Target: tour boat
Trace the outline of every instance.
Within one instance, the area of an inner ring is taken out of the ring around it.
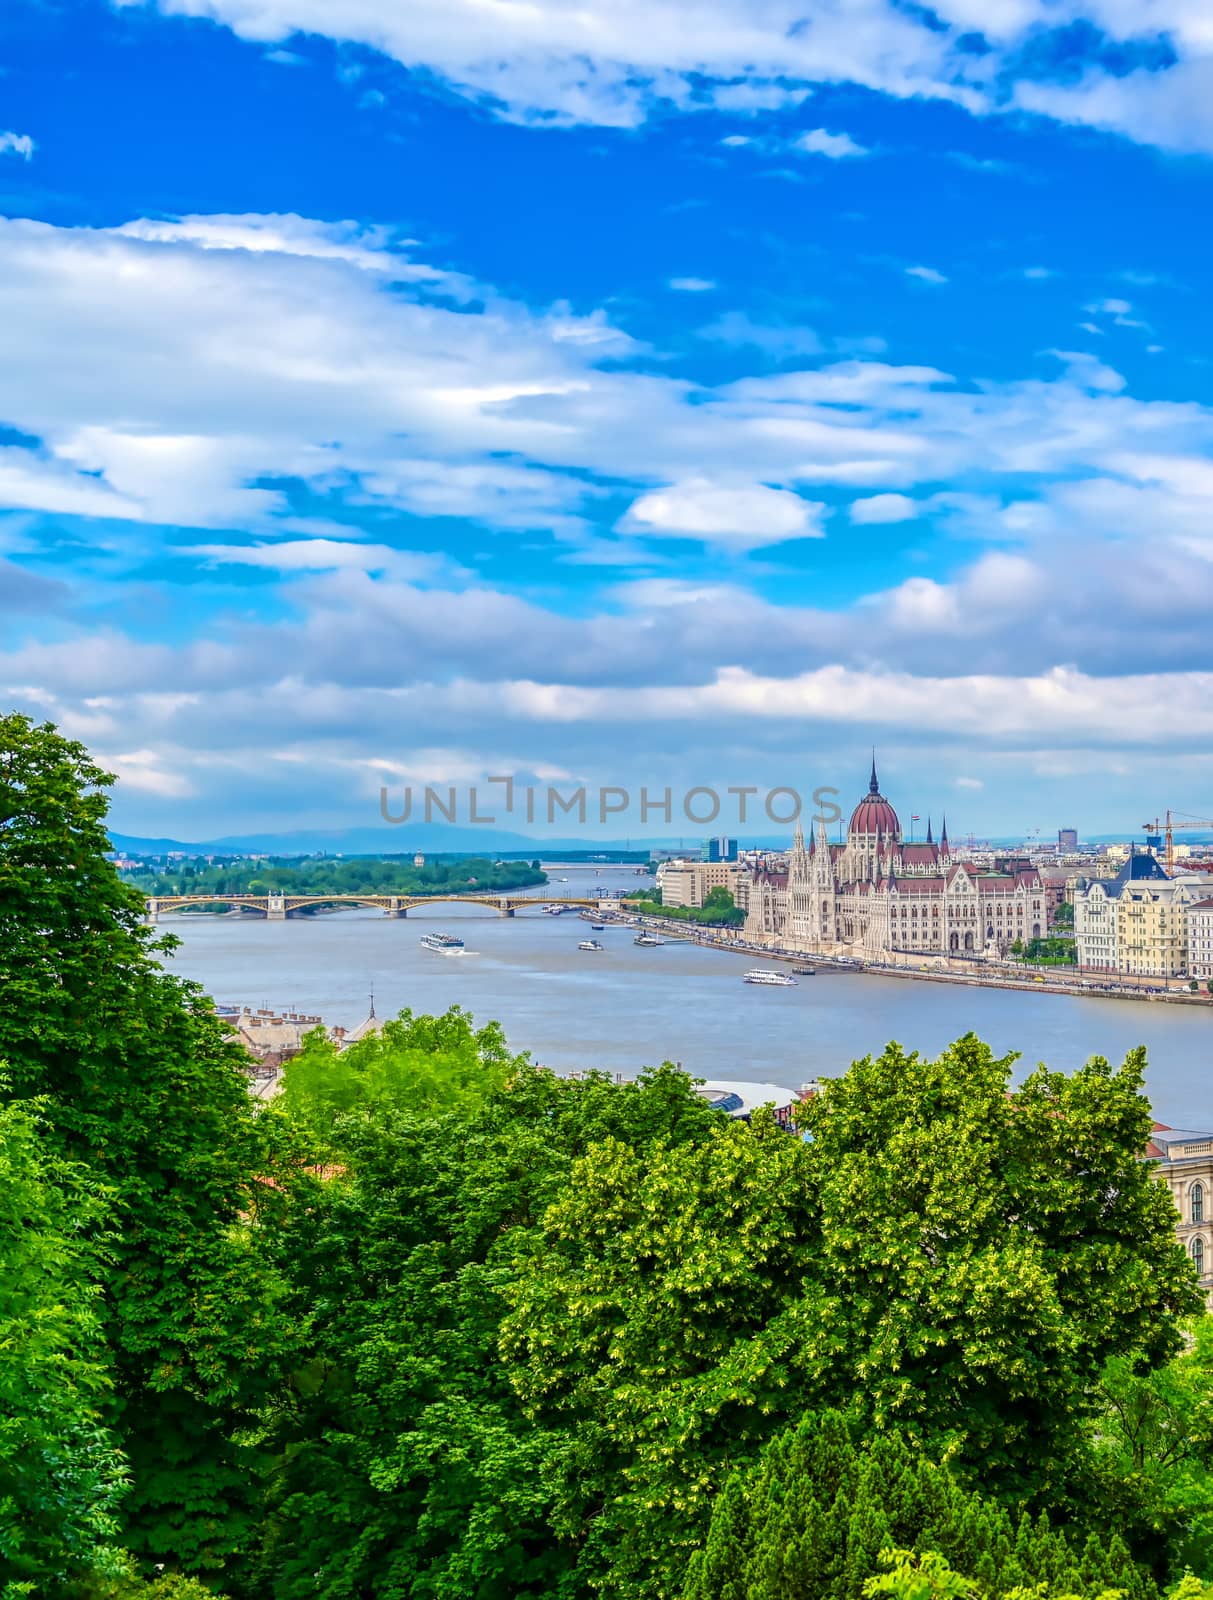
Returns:
[[[662,945],[665,941],[659,937],[648,932],[644,932],[635,937],[633,942],[635,946],[649,947]]]
[[[599,941],[591,939],[579,942],[578,949],[582,951],[600,951],[604,949],[604,945]]]
[[[430,932],[421,937],[420,943],[426,948],[440,952],[447,953],[462,950],[464,946],[464,940],[453,935]]]
[[[786,973],[768,969],[753,969],[744,975],[743,981],[750,984],[770,986],[795,986],[796,982],[795,978]]]

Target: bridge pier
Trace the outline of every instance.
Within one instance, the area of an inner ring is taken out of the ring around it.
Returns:
[[[515,909],[503,898],[499,903],[499,915],[504,917],[511,918],[515,917]]]
[[[148,899],[146,906],[146,919],[147,923],[153,925],[158,923],[159,911],[159,905],[157,900],[153,899]]]
[[[285,896],[281,894],[269,894],[267,898],[267,919],[273,921],[286,920],[287,916],[285,904]]]
[[[408,915],[408,907],[400,904],[399,897],[392,897],[386,914],[388,917],[396,919],[406,919]]]

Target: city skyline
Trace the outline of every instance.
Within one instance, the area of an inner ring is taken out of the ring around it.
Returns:
[[[1212,817],[1213,373],[1198,262],[1213,183],[1212,46],[1187,0],[1155,6],[1151,32],[1110,0],[981,8],[956,0],[927,12],[874,0],[835,7],[713,0],[689,30],[673,3],[512,8],[381,0],[168,0],[145,4],[15,2],[0,25],[0,617],[3,699],[84,739],[120,777],[112,821],[120,833],[186,838],[376,825],[381,786],[476,783],[512,771],[542,784],[775,785],[808,770],[850,800],[875,742],[889,791],[991,836],[1132,834],[1166,807]]]

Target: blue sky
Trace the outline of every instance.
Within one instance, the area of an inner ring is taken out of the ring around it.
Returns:
[[[932,8],[881,0],[709,0],[692,13],[676,0],[174,0],[127,5],[9,0],[0,27],[0,666],[5,698],[84,737],[121,776],[114,820],[123,831],[183,835],[374,823],[380,784],[470,783],[504,771],[565,784],[862,786],[871,744],[903,813],[946,810],[965,831],[1131,828],[1162,806],[1213,816],[1213,376],[1207,284],[1213,192],[1213,44],[1198,0],[1127,0],[958,0]]]

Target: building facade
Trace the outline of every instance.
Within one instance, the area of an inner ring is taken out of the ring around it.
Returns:
[[[712,889],[720,887],[734,891],[738,872],[736,866],[724,861],[712,862],[675,859],[663,863],[657,870],[656,882],[661,891],[663,904],[672,907],[702,907]]]
[[[1192,1260],[1208,1303],[1213,1307],[1213,1133],[1190,1130],[1178,1130],[1156,1122],[1146,1157],[1156,1163],[1158,1175],[1170,1190],[1178,1214],[1176,1227],[1177,1237]]]
[[[868,790],[852,812],[845,840],[831,844],[820,822],[810,849],[798,824],[786,872],[757,872],[739,886],[738,901],[747,912],[745,935],[755,940],[805,952],[849,954],[871,959],[903,954],[980,958],[1005,954],[1015,942],[1042,936],[1047,932],[1047,899],[1039,873],[1027,862],[1016,862],[999,869],[968,863],[949,847],[945,818],[939,842],[934,841],[930,821],[924,843],[905,842],[895,809],[880,793],[874,760]]]
[[[1118,975],[1132,979],[1198,977],[1213,973],[1213,886],[1208,879],[1191,873],[1171,880],[1153,855],[1131,851],[1120,871],[1111,880],[1078,879],[1073,890],[1075,940],[1078,965],[1085,972]]]
[[[1194,903],[1188,909],[1189,971],[1191,977],[1204,981],[1213,980],[1213,898],[1205,898]]]

